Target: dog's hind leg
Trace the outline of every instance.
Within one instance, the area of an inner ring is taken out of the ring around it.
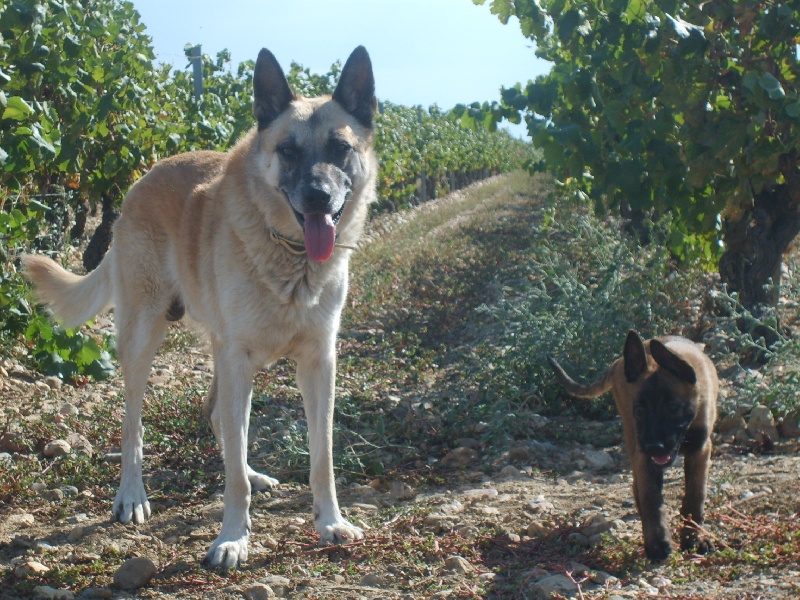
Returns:
[[[167,324],[161,311],[141,309],[135,314],[127,302],[118,303],[115,315],[118,337],[118,354],[124,376],[125,394],[125,414],[122,427],[122,465],[120,486],[113,505],[113,516],[117,521],[141,523],[150,516],[150,507],[142,478],[143,444],[143,430],[141,416],[146,387],[152,361],[159,346],[163,339]]]
[[[217,406],[218,390],[218,379],[215,371],[210,385],[208,394],[204,400],[202,411],[203,415],[209,423],[220,447],[220,450],[224,459],[224,441],[221,435],[221,430],[219,420],[219,412],[215,410]],[[278,480],[267,475],[258,472],[251,468],[248,463],[247,469],[247,473],[250,484],[253,491],[259,491],[270,490],[279,484]]]
[[[313,496],[313,511],[316,529],[321,538],[321,543],[339,543],[364,537],[363,531],[350,523],[341,516],[336,494],[332,455],[332,444],[335,380],[335,352],[333,342],[327,350],[316,347],[310,356],[297,357],[297,383],[303,398],[308,426],[310,457],[310,485]]]

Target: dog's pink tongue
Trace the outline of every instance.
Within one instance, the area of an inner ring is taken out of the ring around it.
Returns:
[[[332,255],[334,248],[336,231],[331,214],[325,214],[313,213],[315,214],[304,214],[305,224],[304,243],[308,257],[317,262],[323,262],[328,260]]]
[[[659,456],[652,456],[652,460],[659,466],[663,466],[669,463],[672,457],[672,453]]]

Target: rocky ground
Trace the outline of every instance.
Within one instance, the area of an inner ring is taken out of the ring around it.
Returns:
[[[253,497],[249,564],[233,573],[211,572],[198,565],[217,533],[222,512],[221,479],[214,494],[198,495],[187,486],[169,491],[166,482],[197,466],[192,447],[182,447],[168,470],[146,472],[146,487],[164,492],[151,495],[154,517],[142,525],[112,523],[109,516],[116,480],[101,489],[81,489],[81,485],[45,485],[34,480],[27,502],[0,505],[0,598],[266,598],[365,599],[414,598],[548,598],[557,593],[566,598],[700,598],[775,599],[800,597],[800,526],[797,515],[800,457],[796,456],[796,418],[777,425],[759,407],[745,406],[719,423],[710,483],[706,529],[720,551],[708,557],[676,554],[663,565],[647,565],[641,552],[641,526],[632,501],[630,470],[622,448],[538,441],[536,431],[501,455],[465,435],[446,454],[426,457],[426,476],[401,475],[340,481],[340,501],[347,516],[366,530],[366,540],[331,548],[319,548],[310,518],[311,498],[307,486],[287,483]],[[111,448],[99,448],[69,425],[77,420],[98,418],[98,406],[120,406],[120,379],[75,388],[30,372],[12,358],[0,359],[0,486],[9,487],[3,465],[28,461],[34,471],[48,468],[48,459],[88,454],[107,464],[111,475],[120,456]],[[210,378],[211,359],[201,341],[160,354],[149,382],[155,391],[206,385]],[[16,434],[15,423],[51,418],[59,434],[30,446]],[[681,461],[668,470],[666,491],[677,529],[682,478]],[[574,420],[570,425],[601,437],[610,428],[620,428],[617,421]],[[724,391],[738,384],[741,372],[732,370],[723,380]],[[221,469],[219,458],[204,456],[201,469]],[[558,419],[540,417],[536,428],[555,427]],[[100,319],[94,327],[111,328],[111,321]],[[256,419],[252,436],[260,436]]]

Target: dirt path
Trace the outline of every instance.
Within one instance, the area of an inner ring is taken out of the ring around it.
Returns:
[[[718,444],[711,476],[707,528],[723,551],[705,558],[677,554],[663,565],[649,566],[642,557],[640,524],[633,505],[629,470],[621,447],[547,441],[535,431],[503,453],[483,442],[468,428],[447,447],[426,447],[423,440],[405,440],[425,450],[421,456],[373,475],[343,473],[339,497],[346,515],[366,528],[367,540],[334,548],[319,548],[310,515],[311,496],[306,485],[292,482],[253,496],[250,559],[245,567],[227,574],[205,570],[199,563],[218,530],[222,512],[220,463],[210,433],[195,413],[211,373],[211,360],[203,343],[183,329],[177,329],[155,363],[150,383],[155,397],[148,416],[156,437],[147,444],[147,482],[155,516],[142,526],[111,523],[110,508],[118,477],[113,454],[120,409],[120,378],[79,388],[47,382],[10,359],[3,360],[0,419],[6,433],[22,435],[3,438],[0,459],[0,488],[10,499],[0,505],[0,600],[47,596],[37,586],[59,589],[51,597],[140,598],[258,598],[279,597],[318,599],[541,598],[553,590],[568,598],[800,598],[800,526],[797,515],[799,460],[792,445],[776,446],[769,455],[747,453],[741,446]],[[303,442],[302,418],[290,374],[281,364],[270,375],[269,394],[258,398],[250,435],[255,457],[272,458],[266,439],[280,438],[285,446]],[[447,401],[449,371],[433,366],[426,373],[403,374],[378,392],[395,411],[409,405],[408,420],[430,403]],[[156,567],[155,577],[135,592],[122,591],[112,583],[118,568],[130,557],[148,557]],[[344,349],[355,351],[354,342],[381,336],[398,313],[386,312],[387,321],[350,326],[342,332]],[[679,463],[667,472],[667,497],[677,526],[682,477]],[[380,224],[384,232],[427,217],[438,207],[433,203],[412,214],[397,216]],[[525,229],[515,208],[529,207],[535,198],[504,198],[506,224]],[[619,423],[573,419],[571,426],[599,439]],[[42,455],[45,444],[56,438],[72,440],[72,452],[56,460]],[[478,208],[457,212],[459,221],[440,224],[438,231],[465,224]],[[342,370],[343,385],[354,387],[358,368]],[[284,475],[303,471],[288,459],[283,460]],[[540,431],[563,424],[541,416]],[[464,200],[463,194],[439,203],[451,207]],[[92,433],[106,427],[106,438]],[[497,202],[491,192],[483,202]],[[175,430],[163,425],[175,419]],[[95,328],[111,326],[102,319]]]

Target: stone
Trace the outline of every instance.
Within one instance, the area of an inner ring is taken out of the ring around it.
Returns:
[[[58,590],[48,586],[36,586],[34,589],[34,597],[49,600],[74,600],[74,593],[67,590]]]
[[[14,570],[14,575],[19,578],[26,578],[31,576],[35,576],[43,574],[50,570],[48,567],[39,562],[31,560],[28,560],[23,563],[16,566]]]
[[[58,439],[50,442],[45,446],[43,452],[44,456],[50,458],[68,455],[71,451],[71,445],[65,440]]]
[[[275,598],[276,596],[275,592],[266,584],[259,583],[246,588],[241,591],[241,593],[246,600],[267,600],[271,598]]]
[[[84,536],[86,532],[86,527],[79,525],[73,527],[67,537],[68,541],[73,544],[78,541]]]
[[[379,588],[388,585],[386,580],[382,575],[371,573],[364,576],[360,581],[360,585],[367,587],[375,587]]]
[[[773,442],[779,441],[779,435],[772,413],[768,407],[763,405],[756,405],[751,411],[748,421],[747,430],[750,435],[756,439],[760,439],[760,433],[764,434]]]
[[[20,433],[4,432],[0,434],[0,450],[2,450],[13,453],[24,453],[29,452],[29,445]]]
[[[65,403],[59,407],[58,413],[63,416],[74,416],[79,414],[79,409],[74,405],[69,403]]]
[[[103,600],[110,600],[113,596],[113,592],[110,588],[100,587],[93,587],[91,588],[87,588],[80,593],[80,598],[85,598]]]
[[[796,438],[800,437],[800,410],[794,410],[785,415],[779,426],[779,433],[785,438]]]
[[[498,479],[503,480],[514,480],[523,479],[521,471],[516,467],[512,465],[508,465],[500,471],[498,475]]]
[[[271,588],[277,597],[287,597],[291,591],[291,581],[285,577],[277,575],[267,576],[263,581],[263,583]]]
[[[127,590],[137,589],[147,584],[155,574],[157,570],[153,562],[148,557],[134,557],[124,562],[114,575],[114,583],[117,587]]]
[[[743,416],[739,415],[731,415],[721,419],[717,425],[717,431],[721,434],[731,433],[735,434],[737,432],[746,428],[747,424]]]
[[[596,470],[605,470],[615,468],[615,463],[614,459],[608,452],[601,450],[586,450],[584,453],[584,458],[589,468]]]
[[[533,538],[538,537],[544,537],[550,533],[550,528],[542,523],[537,521],[533,521],[528,525],[526,529],[526,533],[529,537]]]
[[[401,481],[392,481],[391,488],[389,494],[391,499],[400,500],[410,499],[415,496],[415,492],[413,488],[407,484]]]
[[[460,556],[456,555],[448,557],[445,561],[445,570],[452,571],[459,574],[465,574],[471,572],[474,567],[467,560]]]
[[[79,454],[83,454],[90,458],[93,456],[93,447],[87,438],[81,434],[73,432],[68,435],[66,439],[67,443]]]
[[[443,466],[447,466],[461,468],[471,465],[477,460],[478,454],[474,449],[463,446],[452,450],[443,457],[441,463]]]
[[[51,502],[61,502],[64,498],[64,492],[60,489],[53,489],[49,490],[44,490],[40,492],[40,496],[44,499]]]
[[[551,575],[540,580],[533,585],[531,589],[534,598],[538,600],[549,600],[556,594],[569,598],[573,598],[578,590],[576,583],[564,575]]]

